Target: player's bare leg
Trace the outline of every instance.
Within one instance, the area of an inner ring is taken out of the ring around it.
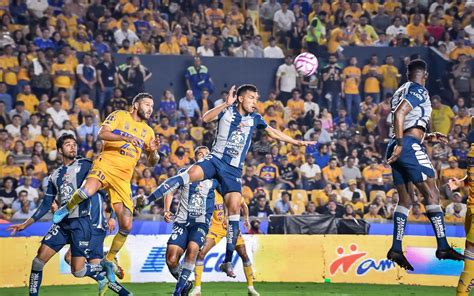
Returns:
[[[151,202],[155,200],[163,198],[166,195],[175,191],[179,187],[191,183],[201,181],[204,179],[204,171],[200,166],[196,165],[192,165],[185,171],[170,178],[166,180],[151,193],[148,197],[148,201]]]
[[[207,254],[216,244],[214,239],[207,237],[205,243],[203,247],[199,253],[196,260],[195,273],[195,277],[194,288],[192,292],[189,294],[192,296],[201,296],[202,275],[204,267],[204,261],[205,257]]]
[[[106,269],[107,274],[107,278],[113,283],[115,283],[115,273],[119,273],[118,266],[115,261],[115,258],[117,254],[123,246],[132,228],[133,216],[131,210],[127,208],[124,204],[119,202],[113,204],[113,208],[118,220],[119,226],[119,230],[116,235],[115,235],[110,248],[107,254],[102,262],[103,267]]]
[[[252,264],[247,254],[245,244],[240,244],[242,245],[236,246],[236,251],[242,260],[244,269],[244,272],[246,277],[248,290],[248,295],[251,296],[258,296],[260,295],[255,289],[253,285],[253,273]]]
[[[440,193],[434,178],[428,178],[426,181],[415,184],[418,189],[424,198],[426,206],[427,215],[433,227],[433,228],[437,242],[437,246],[436,257],[441,260],[448,259],[460,261],[464,260],[464,256],[456,251],[448,244],[445,231],[444,215],[441,206],[439,205]]]
[[[225,258],[224,263],[222,263],[220,267],[221,271],[225,272],[229,277],[236,277],[235,273],[233,272],[232,259],[233,254],[239,233],[240,209],[241,208],[242,196],[240,192],[230,192],[225,195],[225,202],[228,213],[227,241]]]
[[[166,262],[171,274],[172,274],[175,279],[178,280],[180,271],[181,268],[179,264],[179,260],[185,251],[180,247],[176,245],[169,245],[167,246],[166,255]]]
[[[53,223],[57,224],[63,220],[76,206],[84,200],[92,196],[101,188],[102,184],[98,179],[94,178],[87,178],[85,183],[78,189],[73,193],[67,204],[61,207],[54,213],[53,218]]]
[[[43,269],[45,265],[56,253],[56,251],[52,249],[48,246],[42,244],[37,252],[37,256],[33,259],[31,271],[30,275],[29,290],[29,296],[35,296],[39,295],[39,290],[41,286],[42,277]]]
[[[184,260],[184,264],[183,264],[179,275],[177,284],[174,292],[174,296],[187,295],[192,288],[192,282],[188,281],[188,280],[194,269],[196,260],[198,256],[199,252],[199,246],[196,242],[190,241],[187,246],[186,252]],[[176,260],[176,264],[178,263],[179,257]],[[168,257],[167,262],[168,264]]]
[[[399,200],[394,212],[393,221],[394,225],[392,246],[387,254],[387,258],[398,264],[401,267],[407,270],[414,270],[412,266],[408,261],[403,253],[402,242],[407,222],[409,211],[412,205],[413,195],[413,185],[410,181],[409,183],[398,185],[396,186],[399,196]]]

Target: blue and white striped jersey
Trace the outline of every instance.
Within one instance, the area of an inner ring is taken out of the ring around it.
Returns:
[[[426,130],[431,116],[432,108],[429,94],[426,88],[417,83],[408,81],[399,88],[394,94],[391,100],[391,114],[388,121],[391,125],[390,132],[391,137],[394,137],[394,115],[395,111],[402,102],[404,100],[408,102],[413,109],[406,115],[403,127],[404,131],[413,127],[420,127]]]
[[[217,134],[212,149],[212,154],[231,166],[239,168],[243,166],[246,156],[251,144],[251,139],[254,129],[257,128],[265,129],[267,125],[261,115],[256,112],[243,116],[239,113],[236,105],[232,105],[220,113],[218,117]]]
[[[219,184],[217,180],[213,179],[208,179],[199,182],[189,183],[181,187],[180,186],[179,195],[180,200],[176,216],[175,223],[204,223],[209,224],[214,209],[215,191]]]
[[[92,224],[93,230],[102,231],[107,231],[107,220],[105,215],[104,202],[104,194],[100,192],[99,191],[94,198],[91,198],[90,205],[90,217]]]
[[[32,217],[36,221],[45,215],[51,208],[54,199],[57,199],[59,206],[65,205],[72,195],[83,183],[88,174],[92,164],[90,160],[83,158],[79,158],[67,166],[63,165],[56,169],[49,177],[46,193],[41,204],[35,212]],[[92,196],[78,205],[68,216],[68,218],[76,218],[90,215],[90,201],[96,197]]]

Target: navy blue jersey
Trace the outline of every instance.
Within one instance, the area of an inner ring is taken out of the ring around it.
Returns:
[[[204,223],[208,224],[210,221],[214,207],[215,191],[219,184],[217,180],[213,179],[208,179],[202,181],[191,183],[180,187],[179,193],[180,201],[176,215],[175,223]]]
[[[68,165],[63,165],[56,169],[48,178],[48,183],[46,193],[41,204],[35,212],[32,217],[36,221],[40,219],[50,210],[52,204],[55,199],[58,201],[59,206],[65,205],[69,200],[74,192],[79,188],[80,188],[87,176],[92,165],[92,163],[89,159],[81,158],[75,159],[75,161]],[[97,196],[92,196],[79,204],[68,216],[68,218],[74,218],[86,216],[90,216],[91,202]]]
[[[217,134],[212,149],[212,154],[222,160],[226,163],[234,167],[241,168],[243,165],[251,143],[252,134],[255,128],[263,129],[267,128],[267,124],[264,120],[261,115],[255,112],[243,116],[239,113],[236,105],[232,105],[221,112],[218,117],[217,130]]]

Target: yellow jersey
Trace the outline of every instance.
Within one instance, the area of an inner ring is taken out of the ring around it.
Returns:
[[[212,214],[211,220],[211,224],[209,224],[213,227],[219,227],[226,228],[224,227],[225,217],[225,206],[223,197],[216,191],[215,190],[215,195],[214,210]]]
[[[137,147],[125,141],[104,141],[103,149],[99,156],[108,166],[116,171],[122,176],[131,178],[135,168],[144,148],[145,144],[147,145],[155,138],[153,130],[144,122],[138,122],[133,119],[128,111],[118,110],[109,115],[101,126],[107,126],[114,134],[137,137],[140,141],[140,145]]]
[[[467,156],[467,163],[468,165],[467,170],[467,174],[468,194],[468,198],[467,203],[468,207],[474,207],[474,143],[472,144],[471,145],[470,150]]]

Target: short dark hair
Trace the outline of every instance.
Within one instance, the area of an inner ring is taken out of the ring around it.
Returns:
[[[22,190],[17,194],[20,195],[23,193],[26,193],[28,196],[28,191],[26,190]]]
[[[18,106],[25,106],[25,103],[22,101],[18,101],[15,103],[15,107]]]
[[[75,141],[77,144],[77,141],[75,137],[71,134],[66,133],[62,135],[57,139],[56,146],[56,148],[59,150],[64,144],[66,140],[71,139]]]
[[[238,97],[244,94],[245,92],[249,91],[256,92],[258,91],[256,86],[251,84],[244,84],[240,86],[239,86],[236,93],[237,97]]]
[[[209,152],[209,148],[206,146],[199,146],[195,148],[194,153],[197,154],[199,150],[204,149],[208,150]]]
[[[149,98],[153,100],[153,96],[149,93],[143,92],[142,93],[138,93],[133,99],[132,101],[132,105],[146,98]]]
[[[410,62],[407,67],[408,74],[411,75],[418,71],[426,71],[427,69],[427,65],[425,61],[420,59],[415,59],[411,61]]]

